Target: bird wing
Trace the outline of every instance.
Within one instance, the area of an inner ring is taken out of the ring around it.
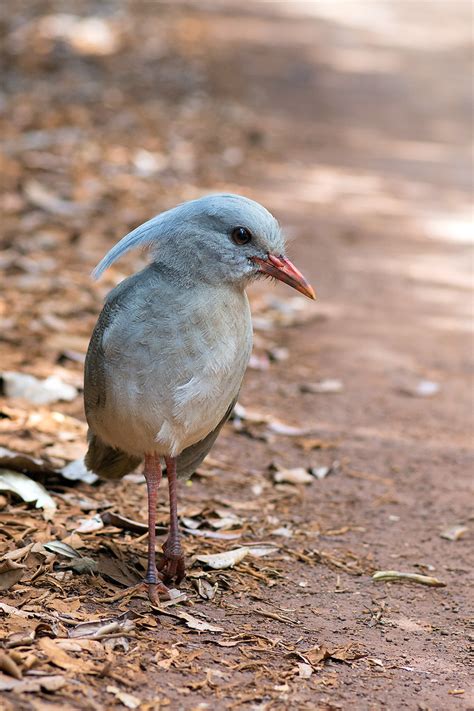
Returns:
[[[105,332],[112,322],[115,314],[118,312],[118,303],[113,301],[108,301],[105,304],[94,329],[89,345],[85,361],[84,376],[84,398],[86,417],[95,409],[105,405],[106,393],[105,362],[103,344],[103,337]]]
[[[107,395],[106,362],[104,347],[104,337],[124,308],[133,293],[140,285],[144,291],[148,288],[150,273],[144,270],[126,279],[120,283],[109,293],[92,334],[85,360],[84,377],[84,397],[86,417],[90,424],[90,417],[96,410],[104,407]]]

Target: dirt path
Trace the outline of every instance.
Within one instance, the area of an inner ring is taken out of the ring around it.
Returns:
[[[254,292],[257,356],[240,399],[245,408],[309,432],[289,437],[254,422],[225,426],[206,472],[183,491],[183,515],[205,524],[227,513],[235,517],[240,539],[228,541],[186,536],[187,552],[211,553],[260,541],[280,548],[268,557],[246,559],[234,569],[217,573],[195,564],[184,587],[190,603],[179,608],[223,629],[218,633],[192,631],[174,617],[150,615],[144,597],[104,602],[138,578],[145,548],[137,536],[113,528],[82,535],[82,555],[102,556],[98,576],[57,575],[57,561],[27,559],[27,569],[47,568],[5,592],[6,603],[38,615],[45,606],[49,630],[19,649],[18,664],[26,670],[28,653],[37,656],[37,668],[66,680],[55,693],[5,693],[6,708],[120,708],[120,693],[128,693],[146,709],[468,709],[474,707],[467,660],[472,643],[472,497],[472,253],[467,243],[472,234],[472,167],[466,147],[471,138],[469,3],[301,3],[295,2],[201,9],[192,5],[148,3],[111,19],[120,48],[98,57],[48,38],[35,16],[59,11],[55,3],[36,3],[5,20],[8,69],[5,93],[11,101],[2,109],[5,228],[5,368],[45,376],[55,372],[77,384],[81,371],[80,359],[105,290],[140,261],[135,255],[98,286],[90,285],[87,271],[125,229],[165,207],[204,191],[225,189],[248,194],[271,208],[294,241],[289,252],[317,289],[319,301],[303,309],[283,287],[272,287],[273,312],[266,286]],[[85,511],[71,493],[110,503],[120,514],[144,521],[144,485],[135,481],[73,489],[62,482],[49,490],[64,494],[55,525],[16,501],[4,502],[5,526],[11,525],[10,511],[30,522],[31,533],[5,538],[8,549],[70,535]],[[24,420],[35,409],[5,396],[0,403],[7,425],[4,445],[54,460],[78,457],[85,433],[64,422],[71,436],[62,451],[53,427]],[[62,639],[74,623],[108,616],[133,610],[135,629],[119,643],[63,647],[70,659],[56,657],[43,639]],[[273,467],[333,467],[327,476],[308,485],[274,484]],[[372,581],[373,571],[390,569],[433,576],[447,584],[440,588]],[[82,419],[81,399],[41,411],[56,411]],[[196,591],[199,579],[219,586],[214,599],[205,601]],[[342,382],[339,393],[314,392],[314,384],[331,378]],[[457,541],[439,534],[455,527],[467,528]],[[8,616],[0,621],[6,636],[19,630]],[[49,191],[49,207],[35,191],[35,184]],[[436,392],[424,397],[417,390],[423,381]],[[301,324],[277,326],[286,318]]]

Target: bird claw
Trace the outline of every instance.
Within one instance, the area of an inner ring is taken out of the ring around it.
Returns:
[[[170,540],[168,539],[163,546],[163,556],[157,565],[157,567],[165,581],[169,582],[174,579],[177,585],[181,582],[185,576],[185,565],[184,554],[179,540]]]
[[[152,575],[148,574],[147,575],[144,582],[146,583],[147,587],[148,596],[152,604],[159,605],[160,599],[165,600],[170,600],[171,598],[169,590],[163,582],[159,579],[156,573]]]

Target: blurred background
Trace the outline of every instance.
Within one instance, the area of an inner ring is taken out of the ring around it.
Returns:
[[[2,283],[0,321],[2,388],[3,444],[11,450],[40,458],[46,468],[59,468],[83,456],[85,432],[81,398],[82,362],[105,293],[146,259],[140,253],[127,256],[94,285],[89,272],[109,248],[131,228],[179,202],[218,190],[242,193],[261,202],[277,216],[290,240],[289,253],[317,290],[318,303],[306,303],[281,286],[258,285],[251,294],[255,320],[256,348],[241,399],[245,406],[287,421],[288,427],[308,428],[333,447],[298,447],[291,438],[275,434],[251,440],[226,427],[215,455],[261,475],[276,458],[282,466],[331,466],[337,460],[339,474],[301,500],[288,498],[283,519],[303,531],[318,522],[338,530],[349,520],[367,533],[347,529],[344,541],[390,568],[394,542],[404,541],[401,565],[434,565],[441,573],[466,566],[467,542],[439,542],[443,526],[467,524],[472,465],[472,117],[472,4],[467,0],[319,0],[303,2],[181,2],[4,0],[0,7],[1,58],[0,137]],[[45,378],[53,375],[73,388],[73,396],[39,410],[18,382],[19,372]],[[462,669],[445,637],[439,660],[430,662],[448,686],[462,683]],[[244,497],[248,481],[228,472],[225,486]],[[457,625],[466,601],[463,575],[456,583]],[[431,619],[433,598],[417,596],[419,618]],[[203,496],[214,495],[222,485],[217,479],[196,485]],[[327,634],[336,634],[334,601],[327,599]],[[338,615],[351,614],[351,599],[338,596]],[[410,593],[402,591],[397,604],[409,614]],[[263,517],[255,526],[263,537],[267,534]],[[456,624],[446,611],[446,629]],[[427,640],[420,634],[417,655]]]

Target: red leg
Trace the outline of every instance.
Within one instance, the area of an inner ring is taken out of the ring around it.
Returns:
[[[180,539],[177,508],[177,483],[176,458],[169,458],[165,457],[169,489],[170,513],[170,519],[169,534],[163,546],[163,559],[159,562],[158,567],[167,581],[175,578],[177,585],[184,578],[185,572],[184,553],[181,544]]]
[[[144,475],[147,483],[148,501],[148,564],[145,580],[148,585],[148,592],[151,602],[156,604],[160,593],[169,599],[168,590],[164,584],[159,579],[156,564],[156,555],[155,551],[156,543],[156,513],[158,490],[162,476],[161,466],[159,458],[153,454],[147,454],[145,458]]]

